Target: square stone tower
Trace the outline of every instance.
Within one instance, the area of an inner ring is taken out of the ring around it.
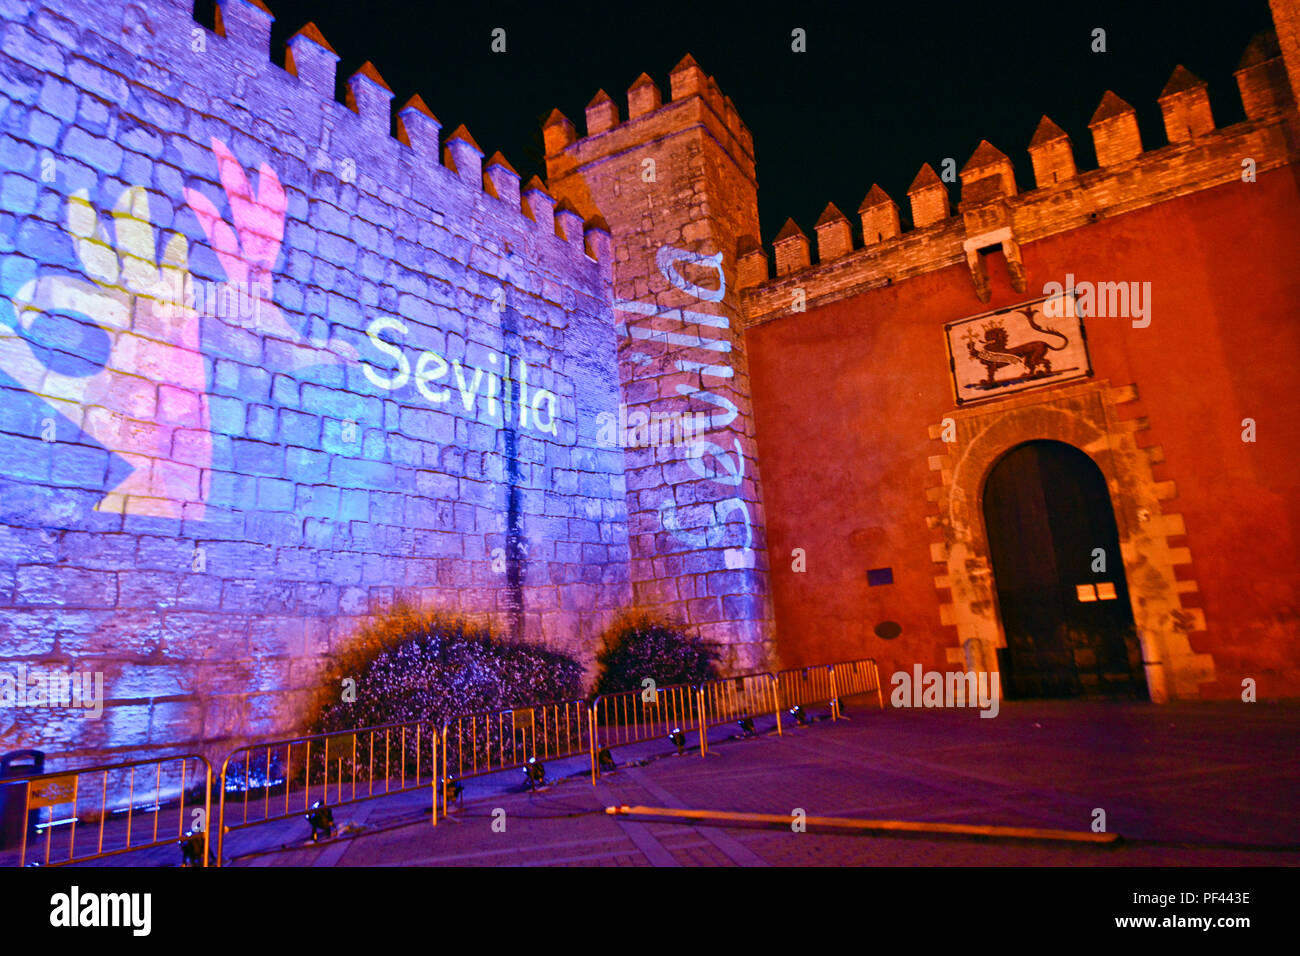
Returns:
[[[625,446],[633,595],[637,606],[680,621],[720,647],[732,674],[774,665],[767,558],[748,370],[736,283],[736,250],[754,245],[759,234],[753,142],[731,102],[689,55],[671,73],[671,100],[665,104],[655,82],[643,73],[628,91],[628,118],[621,121],[617,104],[602,90],[586,108],[587,137],[578,139],[571,122],[556,110],[544,126],[549,188],[561,205],[570,204],[585,218],[603,217],[613,236],[615,307],[623,404],[603,425],[608,440]]]

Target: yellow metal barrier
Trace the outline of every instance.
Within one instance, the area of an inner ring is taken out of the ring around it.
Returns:
[[[680,684],[657,688],[648,688],[601,695],[592,702],[590,710],[592,751],[592,781],[594,785],[600,774],[598,755],[601,750],[665,738],[677,730],[683,735],[696,730],[700,733],[702,755],[706,752],[704,710],[698,686]]]
[[[589,704],[576,700],[453,717],[440,728],[425,720],[253,744],[232,751],[221,767],[216,859],[220,866],[226,833],[312,811],[314,802],[334,807],[429,786],[433,797],[432,822],[436,827],[438,779],[442,779],[443,809],[447,807],[448,781],[522,767],[531,759],[550,760],[589,754],[593,785],[600,775],[600,751],[667,737],[674,731],[699,733],[701,754],[708,753],[708,724],[738,721],[771,714],[781,735],[781,708],[829,702],[834,720],[840,718],[844,698],[873,694],[883,710],[883,695],[875,660],[859,660],[718,679],[698,686],[680,685],[602,695]],[[43,813],[44,851],[39,862],[48,865],[77,863],[160,846],[193,834],[192,855],[205,866],[209,856],[212,767],[203,756],[185,755],[99,766],[18,779],[6,785],[23,788],[24,818]],[[53,855],[55,828],[68,826],[67,855]],[[18,864],[28,863],[28,831],[25,825]],[[97,791],[99,804],[85,809]]]
[[[832,720],[838,719],[838,707],[831,665],[815,665],[801,668],[786,669],[776,673],[777,688],[781,707],[786,709],[803,708],[823,704],[830,707]]]
[[[775,716],[777,734],[782,735],[780,707],[776,680],[771,673],[756,673],[718,679],[701,684],[701,693],[704,715],[708,723],[714,724],[740,721],[770,714]],[[702,739],[707,753],[707,734]]]
[[[843,700],[848,697],[875,693],[879,706],[883,711],[883,699],[877,666],[873,659],[863,659],[855,661],[841,662],[830,665],[835,694],[837,716],[843,714]]]
[[[588,753],[591,749],[586,701],[573,700],[452,717],[442,728],[443,760],[443,811],[447,811],[449,779],[462,779],[522,767],[535,757],[539,760],[560,759]]]
[[[432,825],[437,825],[438,729],[432,721],[415,721],[364,728],[341,733],[306,736],[253,744],[232,751],[223,764],[220,783],[217,865],[221,865],[226,833],[310,812],[315,802],[332,807],[429,787],[433,802]],[[227,800],[234,793],[239,799]]]
[[[53,866],[85,862],[180,842],[192,830],[201,845],[198,865],[207,865],[212,768],[203,756],[188,754],[48,773],[6,782],[4,786],[23,789],[23,830],[16,862],[20,867],[32,863]],[[36,829],[44,831],[43,852],[29,856],[29,822],[34,811],[37,816]],[[54,854],[54,830],[67,826],[66,854]]]

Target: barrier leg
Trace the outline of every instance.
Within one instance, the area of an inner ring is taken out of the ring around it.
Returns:
[[[209,765],[206,772],[205,789],[204,821],[203,834],[202,866],[206,868],[209,864],[211,822],[211,796],[212,774],[211,766]]]
[[[700,744],[700,749],[702,758],[707,756],[708,752],[707,729],[707,717],[705,707],[705,693],[702,686],[697,692],[698,696],[698,705]]]
[[[216,864],[218,868],[223,866],[224,838],[225,833],[224,818],[224,809],[226,789],[225,784],[225,772],[224,767],[220,782],[219,808],[217,824],[217,841]]]
[[[24,796],[23,808],[22,825],[20,840],[19,865],[26,866],[26,854],[30,815],[31,782],[22,783]]]
[[[444,818],[449,818],[448,787],[449,765],[447,743],[447,726],[444,724],[441,735],[442,743],[442,749],[443,771],[441,778],[442,801]]]

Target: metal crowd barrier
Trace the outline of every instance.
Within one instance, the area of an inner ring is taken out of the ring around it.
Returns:
[[[843,712],[843,702],[846,697],[875,693],[879,707],[883,710],[883,699],[877,666],[873,659],[862,659],[857,661],[841,662],[830,665],[836,700],[836,710],[840,716]]]
[[[443,762],[443,809],[446,814],[450,779],[458,780],[522,767],[534,758],[544,761],[586,754],[592,751],[586,703],[581,699],[452,717],[442,728]]]
[[[16,865],[56,866],[81,863],[179,842],[192,830],[201,844],[200,865],[206,865],[208,854],[212,767],[203,756],[187,754],[36,775],[3,784],[8,788],[23,788],[23,825]],[[28,860],[30,822],[34,813],[37,832],[44,830],[43,852]],[[53,855],[55,828],[67,826],[66,854]]]
[[[814,665],[801,668],[792,668],[777,672],[775,676],[781,706],[789,710],[797,706],[802,709],[817,705],[830,706],[832,720],[839,719],[838,703],[831,665]]]
[[[705,719],[712,724],[735,722],[766,715],[774,715],[776,720],[776,733],[782,735],[780,704],[777,692],[777,683],[772,674],[763,672],[716,679],[700,685]],[[707,735],[702,735],[705,748],[707,753]]]
[[[580,700],[455,716],[439,728],[432,721],[414,721],[251,744],[232,751],[221,767],[215,863],[221,865],[226,833],[311,812],[314,804],[340,806],[429,786],[433,799],[432,822],[436,827],[438,780],[442,780],[443,812],[447,809],[449,781],[521,767],[534,758],[546,760],[589,754],[593,785],[600,776],[601,751],[697,731],[702,755],[708,754],[708,725],[772,715],[781,734],[781,708],[829,703],[833,719],[841,718],[844,698],[872,694],[883,710],[883,696],[874,659],[859,660],[717,679],[697,686],[684,684],[601,695],[588,704]],[[213,768],[202,755],[183,755],[42,774],[5,784],[23,788],[24,829],[17,863],[28,863],[28,821],[33,813],[48,817],[35,825],[44,832],[42,865],[80,863],[193,838],[190,854],[203,866],[209,858]],[[67,855],[52,857],[55,828],[68,826]],[[85,811],[83,800],[98,791],[98,807]]]
[[[346,805],[377,797],[414,791],[428,785],[433,799],[432,824],[437,825],[438,729],[432,721],[411,721],[329,734],[312,735],[252,744],[232,751],[223,764],[220,783],[217,865],[221,866],[225,835],[229,832],[312,812],[315,801],[326,807]],[[260,789],[260,798],[251,796]]]
[[[590,706],[592,753],[592,784],[600,777],[599,752],[606,749],[667,738],[676,730],[684,734],[697,730],[700,735],[702,756],[706,751],[704,708],[700,690],[697,686],[681,684],[620,692],[598,696]]]

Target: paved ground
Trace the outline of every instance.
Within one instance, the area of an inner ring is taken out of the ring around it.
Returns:
[[[471,782],[463,807],[432,828],[425,793],[395,797],[338,810],[336,821],[360,829],[329,844],[300,846],[307,826],[297,819],[233,834],[226,850],[234,865],[1104,865],[1300,865],[1300,702],[1151,705],[1125,702],[1035,702],[1004,705],[996,719],[981,719],[976,711],[853,709],[851,721],[790,729],[782,736],[727,740],[734,728],[720,728],[708,755],[666,756],[664,746],[614,752],[621,769],[593,788],[581,762],[546,766],[549,778],[574,773],[539,794],[505,791],[518,783],[517,772]],[[602,811],[611,803],[788,814],[800,807],[810,816],[840,816],[1088,830],[1097,807],[1105,811],[1107,829],[1126,838],[1118,849],[990,840],[866,836],[775,828],[716,827],[612,817]],[[657,755],[642,766],[628,765],[648,749]]]

